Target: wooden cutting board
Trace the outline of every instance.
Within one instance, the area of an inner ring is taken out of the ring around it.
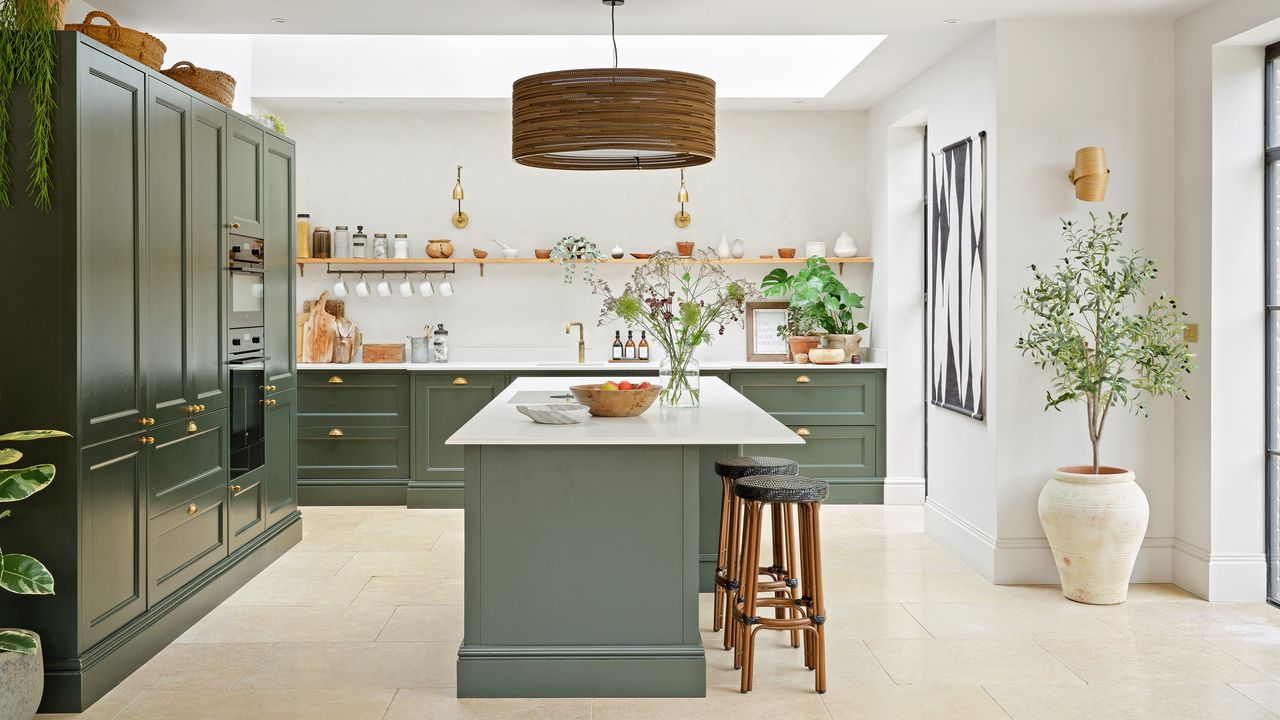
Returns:
[[[370,363],[405,363],[405,347],[403,343],[396,344],[363,344],[363,361]]]
[[[328,299],[325,304],[325,309],[327,313],[340,320],[345,317],[345,300],[338,300]],[[305,300],[303,308],[303,313],[309,317],[316,302],[315,300]]]
[[[313,304],[306,329],[303,356],[303,362],[326,363],[332,361],[333,349],[336,337],[336,320],[326,309],[327,291],[321,293],[319,300]]]

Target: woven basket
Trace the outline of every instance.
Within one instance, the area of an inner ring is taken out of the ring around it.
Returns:
[[[168,69],[160,71],[167,77],[228,107],[232,106],[234,100],[236,84],[235,78],[225,72],[197,67],[189,61],[180,61]]]
[[[67,24],[66,29],[79,32],[114,49],[122,54],[158,71],[163,64],[166,47],[159,39],[147,33],[122,26],[109,14],[99,11],[94,11],[87,14],[82,24]],[[93,21],[99,18],[107,20],[109,25],[94,25]]]

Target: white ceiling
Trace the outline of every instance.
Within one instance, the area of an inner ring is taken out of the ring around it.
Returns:
[[[632,0],[617,10],[618,35],[794,35],[883,34],[889,37],[825,97],[796,105],[791,100],[737,101],[738,106],[815,110],[866,109],[947,54],[993,20],[1007,18],[1114,16],[1174,17],[1206,4],[1211,0],[789,0]],[[597,0],[297,0],[97,0],[91,3],[113,14],[123,24],[156,33],[503,35],[598,35],[609,31],[609,11]],[[274,23],[271,18],[288,18],[287,24]]]

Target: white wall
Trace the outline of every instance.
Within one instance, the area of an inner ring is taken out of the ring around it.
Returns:
[[[165,69],[181,61],[189,61],[199,67],[222,71],[231,75],[237,82],[233,109],[243,114],[253,113],[253,36],[216,34],[158,34],[158,38],[166,44]]]
[[[677,171],[575,173],[525,168],[510,160],[510,115],[504,112],[290,112],[285,119],[298,146],[298,207],[320,225],[365,225],[366,232],[409,233],[412,256],[423,257],[428,238],[452,238],[457,255],[470,257],[472,246],[499,253],[489,240],[495,237],[531,256],[534,248],[548,248],[565,235],[585,236],[607,251],[617,242],[627,251],[673,250],[676,240],[693,239],[700,247],[714,245],[722,232],[743,239],[750,257],[815,240],[830,242],[847,228],[866,253],[865,115],[861,113],[720,113],[717,161],[685,172],[693,224],[685,230],[673,225],[679,179]],[[487,266],[483,279],[475,266],[459,266],[453,298],[347,298],[347,314],[360,326],[367,342],[396,342],[427,324],[444,322],[461,357],[494,354],[514,347],[572,360],[575,343],[564,335],[564,324],[577,319],[587,324],[589,351],[603,358],[617,327],[596,328],[600,304],[580,280],[566,288],[556,266]],[[731,328],[698,356],[708,359],[745,358],[744,331]],[[462,164],[469,228],[455,229],[449,221],[456,207],[450,198],[456,164]],[[317,267],[310,267],[298,286],[299,301],[314,298],[333,281]],[[846,283],[856,292],[870,293],[873,269],[850,265],[843,270]],[[730,266],[734,274],[757,282],[771,266]],[[601,268],[601,275],[620,287],[633,267]]]

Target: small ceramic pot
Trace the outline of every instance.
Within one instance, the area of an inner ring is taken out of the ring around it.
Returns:
[[[440,259],[451,257],[453,253],[453,247],[451,241],[447,239],[439,239],[429,241],[426,248],[427,256],[431,258]]]
[[[488,257],[488,252],[484,250],[473,248],[472,251],[474,256],[479,259],[484,259]]]
[[[778,257],[784,259],[791,259],[795,257],[797,249],[792,247],[788,247],[786,248],[778,248],[777,251]]]
[[[688,257],[692,256],[695,245],[695,243],[691,241],[678,241],[676,244],[679,255],[683,257]]]
[[[552,249],[535,249],[535,257],[539,259],[549,259],[551,255]]]
[[[814,348],[809,351],[809,361],[815,364],[828,365],[840,364],[844,362],[844,350],[841,348]]]
[[[818,347],[820,340],[819,336],[791,336],[787,340],[792,356],[796,357],[803,354],[809,354],[810,351]]]

